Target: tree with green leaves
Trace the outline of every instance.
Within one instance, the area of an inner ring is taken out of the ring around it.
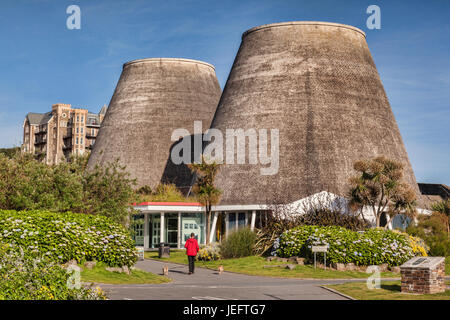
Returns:
[[[10,148],[0,148],[0,154],[3,154],[8,157],[11,158],[17,154],[18,153],[20,153],[20,147],[14,147]]]
[[[0,153],[0,209],[13,210],[29,210],[44,209],[55,212],[62,212],[71,211],[80,213],[104,215],[119,223],[128,224],[130,215],[132,211],[132,204],[136,198],[134,190],[135,180],[131,179],[125,167],[120,165],[118,161],[95,167],[91,170],[86,170],[88,155],[72,157],[68,163],[64,161],[56,165],[49,165],[37,160],[30,154],[18,153],[10,158]]]
[[[359,174],[349,179],[350,187],[349,191],[350,205],[355,210],[360,210],[364,207],[370,207],[376,220],[376,227],[380,227],[381,214],[385,213],[389,215],[389,219],[386,224],[386,228],[397,214],[402,214],[409,217],[415,217],[416,213],[416,193],[408,184],[402,181],[403,173],[403,166],[400,162],[384,157],[378,157],[368,160],[359,160],[354,163],[354,168]]]
[[[219,203],[222,191],[216,187],[214,183],[216,176],[220,169],[220,165],[214,161],[209,161],[202,156],[200,163],[194,163],[187,165],[196,176],[196,181],[193,190],[198,201],[205,207],[206,225],[206,244],[209,244],[210,236],[210,226],[212,206]]]
[[[119,160],[114,161],[102,166],[97,165],[91,170],[85,171],[83,182],[84,197],[85,201],[84,208],[84,213],[97,214],[109,217],[115,221],[124,225],[129,224],[129,218],[132,211],[131,204],[136,196],[135,192],[133,188],[136,184],[136,180],[130,178],[130,174],[126,170],[126,166],[120,165]]]

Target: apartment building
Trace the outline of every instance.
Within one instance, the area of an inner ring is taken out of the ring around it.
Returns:
[[[23,125],[23,137],[22,152],[26,152],[31,153],[48,164],[56,164],[62,161],[67,161],[72,154],[81,155],[93,147],[101,123],[105,115],[107,107],[103,106],[98,114],[90,112],[86,109],[74,108],[69,104],[54,104],[51,111],[44,113],[28,113],[25,118]]]

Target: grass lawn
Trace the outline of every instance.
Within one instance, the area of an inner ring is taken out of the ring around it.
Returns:
[[[382,281],[380,289],[368,289],[366,283],[350,283],[335,285],[329,285],[325,286],[328,287],[359,300],[450,300],[450,290],[446,290],[445,293],[417,295],[401,293],[401,281],[390,281],[386,282]],[[446,281],[447,286],[450,282]]]
[[[339,271],[327,269],[327,270],[320,269],[314,270],[314,266],[309,265],[299,266],[292,270],[279,268],[264,268],[265,265],[272,265],[287,264],[274,261],[270,262],[259,256],[250,256],[250,257],[227,259],[216,261],[196,261],[196,266],[208,268],[216,270],[219,265],[223,265],[225,271],[229,271],[234,272],[252,275],[275,277],[295,278],[336,279],[366,278],[370,275],[364,272],[350,271]],[[171,250],[170,254],[170,258],[162,259],[158,259],[158,252],[145,252],[145,258],[156,259],[160,261],[164,261],[187,264],[187,258],[184,250]],[[381,273],[382,278],[397,277],[401,276],[391,272]]]
[[[138,269],[131,270],[130,276],[124,273],[112,272],[106,270],[106,265],[97,263],[97,265],[92,270],[82,267],[81,278],[82,282],[94,283],[115,284],[158,284],[167,282],[171,282],[168,278]]]

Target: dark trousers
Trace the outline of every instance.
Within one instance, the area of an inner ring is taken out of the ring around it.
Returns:
[[[192,273],[194,272],[194,269],[195,265],[194,264],[196,256],[188,256],[189,268],[189,272]]]

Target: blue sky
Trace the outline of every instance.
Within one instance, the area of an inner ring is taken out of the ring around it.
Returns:
[[[366,32],[367,40],[395,115],[418,181],[450,184],[450,0],[408,1],[327,1],[275,0],[241,1],[105,0],[68,1],[62,0],[1,0],[0,5],[0,147],[20,145],[22,137],[21,126],[27,112],[47,112],[53,103],[61,102],[98,112],[103,104],[108,104],[120,75],[123,62],[148,57],[181,57],[201,60],[214,64],[222,89],[225,83],[244,31],[257,25],[294,20],[315,20],[349,24],[360,28]],[[66,8],[73,3],[81,7],[81,30],[67,30],[66,25]],[[366,8],[373,3],[381,7],[381,30],[369,30],[366,26]]]

